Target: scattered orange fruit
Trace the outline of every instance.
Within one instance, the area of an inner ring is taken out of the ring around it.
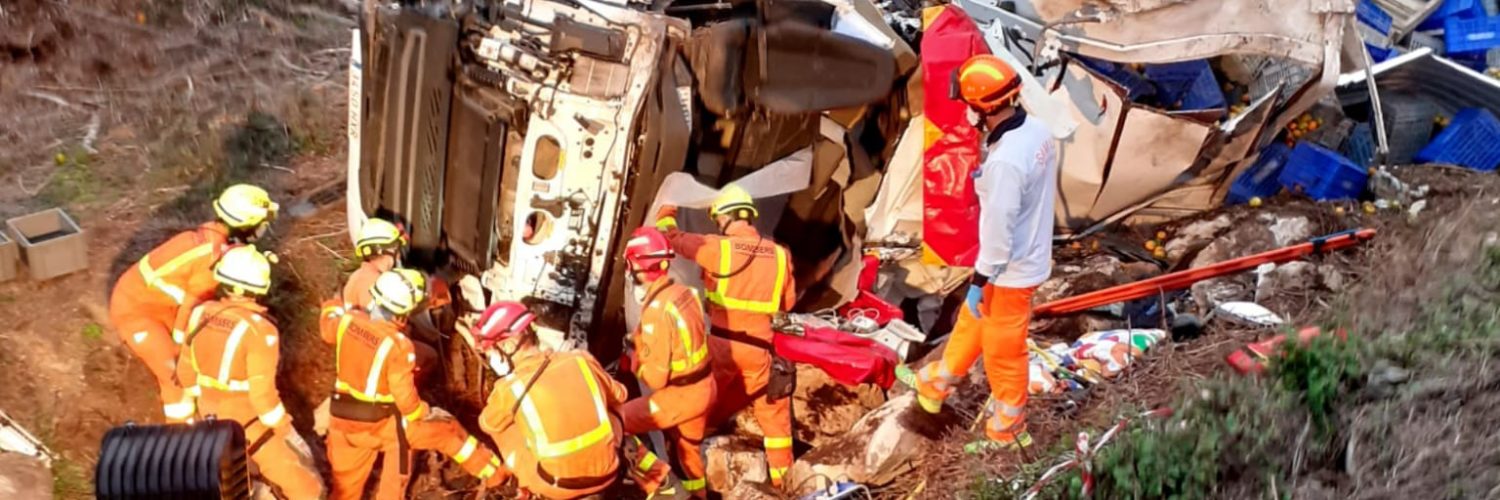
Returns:
[[[1247,202],[1251,208],[1258,208],[1263,205],[1263,201],[1259,196],[1253,197]]]
[[[1158,248],[1157,242],[1154,240],[1147,240],[1144,245],[1147,250],[1154,250]]]

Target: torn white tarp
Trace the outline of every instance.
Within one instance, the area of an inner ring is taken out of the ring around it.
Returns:
[[[746,190],[757,202],[757,209],[761,213],[756,225],[762,234],[770,234],[785,207],[785,195],[806,189],[810,186],[813,158],[813,148],[805,148],[761,168],[732,182]],[[677,172],[665,177],[649,210],[647,220],[652,222],[660,206],[671,205],[687,209],[708,209],[720,190],[703,184],[686,172]],[[699,287],[701,283],[698,265],[679,256],[671,265],[671,275],[681,283],[691,287]],[[715,233],[707,217],[693,217],[682,214],[677,217],[682,230],[704,233]],[[632,330],[638,325],[640,304],[627,290],[624,310],[627,328]]]
[[[864,212],[867,228],[865,238],[867,242],[893,242],[908,243],[920,241],[922,229],[922,179],[921,168],[924,118],[920,116],[912,118],[903,132],[887,166],[886,175],[875,200]]]
[[[50,466],[52,453],[44,446],[42,442],[27,431],[2,411],[0,411],[0,452],[20,454],[40,460],[46,465]]]

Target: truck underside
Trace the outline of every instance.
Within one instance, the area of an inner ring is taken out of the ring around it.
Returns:
[[[626,234],[642,224],[665,176],[684,171],[710,187],[720,186],[800,150],[823,145],[864,177],[878,175],[880,154],[904,127],[903,98],[890,92],[899,76],[893,51],[839,31],[881,32],[847,3],[816,1],[654,6],[587,1],[528,0],[523,2],[368,6],[362,28],[355,33],[351,72],[349,209],[352,232],[370,215],[403,222],[412,241],[406,265],[424,268],[458,282],[460,314],[499,300],[523,300],[537,310],[544,335],[611,357],[624,331],[625,277],[617,260]],[[770,222],[797,256],[798,283],[817,284],[837,267],[857,261],[856,226],[845,215],[843,190],[836,187],[787,196],[781,218]],[[831,135],[822,112],[839,108],[860,117]],[[795,67],[825,71],[767,71]]]

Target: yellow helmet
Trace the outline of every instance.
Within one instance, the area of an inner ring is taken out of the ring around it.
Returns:
[[[226,252],[214,266],[213,276],[216,281],[240,294],[267,295],[271,285],[271,265],[269,259],[253,245],[246,245],[232,248]]]
[[[398,250],[406,245],[406,238],[402,231],[397,226],[386,220],[377,218],[369,218],[360,228],[358,238],[355,243],[356,256],[366,258],[388,250]]]
[[[252,228],[263,224],[274,218],[279,206],[271,200],[269,194],[262,188],[247,184],[237,184],[225,189],[212,205],[219,218],[231,228],[240,229]]]
[[[730,184],[721,189],[720,193],[712,203],[710,214],[714,217],[726,215],[741,219],[751,219],[759,216],[753,199],[750,194],[737,184]]]
[[[381,274],[377,279],[371,290],[372,297],[378,305],[398,315],[406,315],[414,311],[419,304],[425,297],[425,279],[416,271],[405,269],[395,269]]]

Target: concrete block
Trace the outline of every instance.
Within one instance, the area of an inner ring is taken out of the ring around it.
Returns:
[[[88,258],[86,234],[76,222],[59,207],[7,220],[6,226],[19,244],[23,258],[33,280],[41,281],[64,275],[84,269],[88,264]]]

